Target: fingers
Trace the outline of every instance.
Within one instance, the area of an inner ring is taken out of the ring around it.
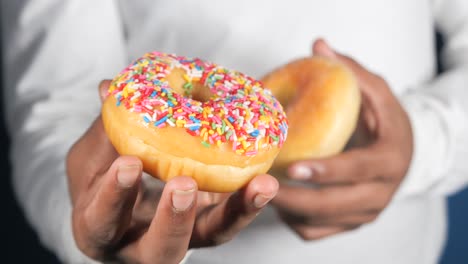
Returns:
[[[176,177],[167,183],[161,196],[155,216],[152,221],[148,230],[139,244],[139,248],[143,258],[148,263],[178,263],[185,255],[188,248],[192,232],[196,214],[196,209],[197,185],[195,181],[189,177]]]
[[[112,81],[110,80],[102,80],[99,85],[98,87],[99,95],[102,103],[105,100],[108,94],[108,92],[107,92]]]
[[[289,225],[303,240],[316,240],[320,239],[334,235],[357,228],[358,226],[327,226],[311,227],[307,225],[299,224],[291,224],[293,225]]]
[[[354,229],[364,224],[374,221],[392,197],[388,190],[388,186],[377,183],[364,184],[337,186],[315,189],[300,187],[282,186],[278,194],[272,202],[278,209],[281,219],[305,240],[311,240],[318,239]]]
[[[303,180],[319,184],[345,184],[376,180],[384,176],[377,173],[387,168],[388,154],[380,151],[378,146],[369,146],[365,148],[352,149],[328,158],[301,161],[291,165],[288,170],[289,178],[297,180]]]
[[[355,60],[332,49],[326,41],[322,39],[319,39],[313,43],[313,51],[314,55],[322,56],[337,60],[344,64],[352,70],[355,74],[364,78],[365,79],[370,77],[373,78],[378,77],[367,70],[357,62]]]
[[[386,110],[393,107],[387,107],[388,104],[395,104],[396,102],[392,93],[385,81],[379,76],[369,71],[359,63],[353,59],[334,50],[322,39],[319,39],[313,43],[313,54],[337,60],[345,65],[353,72],[357,79],[359,86],[364,98],[368,100],[367,108],[368,107],[372,108],[379,121],[389,115],[389,111]]]
[[[340,62],[349,68],[356,77],[362,93],[361,118],[362,131],[357,130],[362,138],[356,137],[362,144],[355,148],[330,157],[297,162],[289,168],[289,176],[293,179],[316,184],[318,188],[311,188],[288,186],[283,186],[273,202],[281,213],[283,220],[305,239],[315,239],[338,233],[355,228],[362,224],[373,221],[388,204],[399,183],[406,173],[411,156],[411,130],[407,116],[385,81],[380,77],[366,70],[363,66],[352,59],[335,51],[323,40],[319,40],[314,43],[313,50],[315,55],[323,56]]]
[[[337,186],[314,189],[302,187],[283,185],[277,195],[272,202],[280,211],[286,212],[297,217],[302,217],[307,218],[314,217],[318,218],[335,217],[349,214],[362,213],[382,209],[389,201],[392,194],[388,192],[389,186],[378,183],[361,183],[363,184]]]
[[[319,39],[313,43],[313,51],[314,55],[324,56],[328,58],[337,60],[345,65],[358,77],[358,81],[361,87],[360,88],[366,92],[374,93],[375,88],[370,85],[379,80],[380,77],[370,72],[359,63],[355,61],[355,60],[332,49],[326,41],[322,39]]]
[[[316,55],[323,56],[328,58],[337,59],[337,55],[336,54],[330,47],[326,42],[324,39],[319,38],[313,43],[312,50],[313,54]]]
[[[238,192],[232,195],[222,203],[209,207],[201,213],[198,218],[194,229],[193,240],[191,246],[196,247],[215,245],[228,241],[233,238],[236,234],[250,223],[256,216],[259,212],[277,193],[279,185],[276,179],[269,175],[260,175],[251,180],[248,185]]]
[[[84,247],[83,252],[87,252],[90,256],[96,259],[103,258],[102,254],[109,248],[116,244],[121,238],[130,223],[133,208],[137,195],[142,172],[142,165],[140,160],[134,157],[121,157],[116,160],[105,174],[99,178],[100,182],[99,187],[93,196],[87,196],[91,200],[83,210],[78,209],[74,211],[74,220],[76,220],[75,233],[77,237],[77,241],[81,241],[81,247]]]
[[[409,164],[412,152],[412,142],[410,122],[407,115],[385,81],[380,77],[365,69],[362,65],[351,58],[333,50],[324,40],[318,39],[313,46],[314,54],[331,58],[341,62],[351,69],[357,78],[363,97],[361,109],[361,127],[361,131],[357,130],[358,135],[353,137],[354,143],[362,143],[358,151],[347,151],[333,158],[313,161],[308,163],[298,164],[290,169],[291,177],[295,178],[300,177],[301,173],[317,183],[343,183],[356,182],[364,180],[385,179],[392,179],[401,178]],[[322,170],[316,169],[320,167],[315,163],[320,163]],[[315,167],[317,173],[313,173]],[[314,174],[313,178],[308,175]]]
[[[337,60],[345,65],[353,72],[357,79],[364,98],[364,106],[371,109],[377,120],[382,121],[389,120],[384,124],[391,124],[386,128],[392,128],[392,121],[399,121],[394,119],[396,117],[400,117],[404,111],[393,94],[389,86],[383,78],[369,71],[359,63],[353,59],[334,50],[322,39],[319,39],[313,43],[313,51],[314,55],[322,56]]]
[[[332,216],[325,216],[299,217],[295,215],[288,214],[287,212],[279,212],[281,219],[290,225],[306,225],[312,227],[337,226],[349,227],[353,226],[357,226],[375,221],[378,215],[378,210],[364,212],[354,213]]]

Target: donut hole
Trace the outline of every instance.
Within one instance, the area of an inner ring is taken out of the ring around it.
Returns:
[[[193,87],[192,92],[188,94],[190,95],[192,99],[202,102],[205,102],[209,100],[212,96],[212,93],[208,87],[198,82],[194,82],[192,83]]]
[[[285,110],[286,110],[298,100],[301,98],[299,88],[296,81],[291,74],[286,73],[284,74],[277,74],[265,77],[262,81],[267,89],[271,90],[275,97],[281,104]]]
[[[187,82],[184,78],[185,70],[178,68],[172,70],[170,74],[167,77],[170,87],[177,93],[186,97],[192,98],[192,99],[197,101],[204,102],[209,101],[213,95],[209,88],[201,83],[196,81],[192,82]]]
[[[281,105],[286,109],[287,109],[289,105],[294,104],[294,100],[295,101],[299,98],[297,90],[299,90],[294,85],[286,84],[282,85],[279,89],[278,88],[275,94],[276,99],[281,102]]]

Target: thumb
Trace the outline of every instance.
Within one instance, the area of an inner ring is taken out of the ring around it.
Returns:
[[[385,170],[388,158],[388,153],[382,153],[381,149],[376,146],[368,146],[370,147],[352,149],[330,157],[300,161],[293,164],[288,168],[289,177],[292,179],[309,182],[316,184],[346,184],[372,180],[379,175],[374,172]],[[374,165],[370,168],[368,164]]]
[[[108,95],[107,92],[112,81],[107,79],[101,81],[98,87],[99,95],[102,103],[105,100]]]
[[[329,58],[335,59],[337,58],[337,54],[335,52],[328,44],[324,39],[317,39],[314,43],[312,49],[313,55],[321,56]]]
[[[334,50],[324,39],[319,39],[314,42],[312,49],[314,55],[321,56],[337,61],[341,63],[349,69],[354,74],[357,79],[359,86],[363,96],[369,97],[371,99],[381,99],[383,95],[388,95],[390,91],[387,86],[385,81],[381,77],[366,69],[362,64],[350,57]]]

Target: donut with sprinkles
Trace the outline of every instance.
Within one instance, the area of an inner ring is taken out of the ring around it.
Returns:
[[[198,58],[190,58],[157,52],[151,52],[136,60],[114,78],[108,90],[108,96],[102,108],[103,123],[110,140],[120,154],[137,156],[142,160],[145,172],[166,181],[175,176],[184,175],[193,177],[197,182],[200,190],[219,192],[228,192],[237,190],[247,183],[251,178],[268,170],[287,137],[288,125],[285,113],[281,105],[268,89],[264,89],[262,83],[247,75]]]

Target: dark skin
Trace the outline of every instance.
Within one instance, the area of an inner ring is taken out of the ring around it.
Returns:
[[[407,172],[411,161],[413,144],[411,127],[407,114],[391,91],[387,83],[382,78],[366,69],[356,61],[331,49],[324,40],[317,40],[313,46],[313,53],[320,56],[324,56],[338,61],[349,67],[357,78],[362,96],[361,114],[358,126],[348,149],[342,153],[328,158],[299,161],[289,168],[289,177],[302,182],[314,184],[314,188],[281,184],[279,192],[273,201],[282,219],[288,225],[304,240],[311,240],[323,238],[358,228],[362,225],[376,220],[379,215],[388,205]]]
[[[73,226],[76,243],[85,254],[97,260],[117,260],[129,263],[178,263],[184,256],[188,248],[217,245],[228,241],[252,221],[260,211],[278,192],[278,182],[269,175],[258,175],[242,190],[234,194],[211,194],[198,192],[196,183],[190,177],[177,177],[167,183],[163,189],[148,191],[141,187],[142,162],[135,157],[119,156],[105,134],[99,116],[87,132],[72,148],[67,158],[67,168],[73,207]],[[304,239],[308,240],[321,238],[357,228],[363,224],[374,221],[391,200],[408,169],[412,153],[412,135],[408,117],[383,79],[367,70],[350,58],[333,51],[320,39],[313,45],[315,54],[338,60],[347,65],[357,75],[363,98],[361,116],[358,128],[353,138],[352,147],[341,154],[325,159],[317,159],[297,162],[289,168],[290,178],[315,184],[318,188],[307,188],[282,184],[273,204],[284,221]],[[106,80],[100,85],[101,97],[109,84]]]
[[[194,248],[218,245],[230,240],[253,220],[272,198],[276,195],[279,185],[276,179],[269,175],[260,175],[251,180],[244,188],[234,194],[214,194],[199,192],[196,183],[192,178],[180,176],[170,180],[163,188],[143,188],[141,183],[142,171],[142,163],[138,158],[130,156],[119,156],[105,134],[101,118],[99,116],[84,135],[72,147],[67,157],[67,171],[73,207],[72,221],[75,241],[83,253],[94,259],[102,261],[116,261],[128,263],[180,263],[189,248]],[[99,86],[102,101],[110,81],[103,81]]]

